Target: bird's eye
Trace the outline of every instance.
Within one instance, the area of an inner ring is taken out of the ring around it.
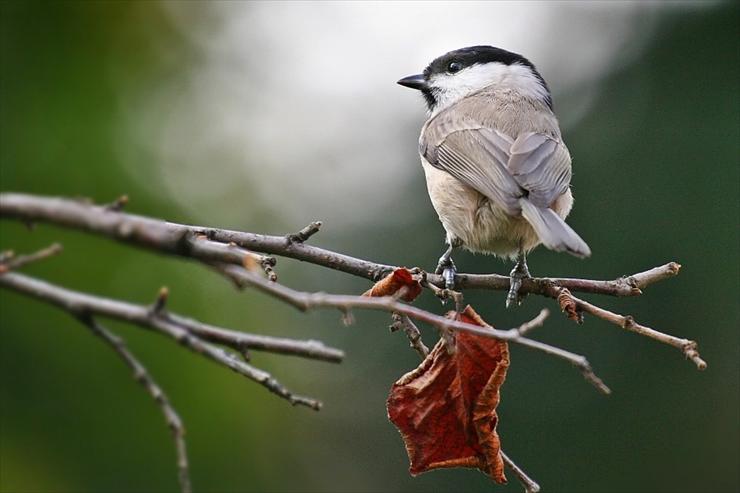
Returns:
[[[448,69],[447,69],[449,73],[456,73],[462,70],[462,65],[458,62],[452,62],[448,65]]]

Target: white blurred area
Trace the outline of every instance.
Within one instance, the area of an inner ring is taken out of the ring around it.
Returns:
[[[394,83],[398,78],[420,72],[434,57],[463,46],[489,44],[521,53],[535,63],[554,93],[555,108],[566,132],[586,113],[599,92],[600,79],[638,56],[662,10],[695,4],[659,2],[614,2],[329,2],[185,2],[161,3],[161,8],[195,52],[186,72],[153,87],[121,87],[121,106],[124,116],[121,156],[135,174],[147,177],[148,185],[180,203],[192,220],[245,226],[264,220],[297,227],[313,219],[323,219],[336,228],[371,222],[381,213],[384,221],[413,221],[421,209],[430,207],[425,196],[411,201],[399,197],[412,180],[424,181],[416,153],[416,139],[426,113],[421,95]],[[157,167],[147,173],[138,173],[137,166]]]

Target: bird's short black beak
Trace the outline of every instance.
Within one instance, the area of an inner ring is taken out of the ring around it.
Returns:
[[[419,75],[414,75],[403,78],[397,82],[400,85],[410,88],[418,90],[424,90],[427,86],[427,82],[423,74],[417,74]]]

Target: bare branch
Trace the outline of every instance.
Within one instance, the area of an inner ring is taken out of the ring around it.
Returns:
[[[255,334],[227,329],[204,323],[173,313],[166,313],[156,308],[162,298],[162,289],[154,306],[144,306],[73,291],[41,281],[36,281],[26,276],[22,276],[24,288],[20,289],[10,285],[8,274],[0,275],[0,285],[5,285],[61,307],[69,311],[86,311],[93,314],[130,322],[149,329],[160,320],[169,321],[187,330],[194,335],[206,341],[229,347],[237,351],[251,349],[338,363],[344,359],[344,351],[327,346],[316,340],[300,340]],[[30,281],[38,283],[42,290],[35,293],[31,288]]]
[[[8,272],[0,276],[0,285],[55,305],[78,317],[84,315],[98,315],[130,322],[165,335],[186,347],[258,383],[277,395],[286,399],[293,404],[300,404],[319,410],[322,404],[314,399],[296,395],[286,389],[268,373],[244,362],[234,355],[204,341],[212,336],[220,343],[236,344],[238,348],[250,348],[268,350],[307,357],[320,357],[324,359],[336,358],[342,353],[329,348],[317,347],[315,341],[299,341],[277,340],[263,336],[252,336],[205,325],[182,317],[155,313],[150,308],[69,290],[22,274]]]
[[[191,485],[185,439],[185,430],[181,419],[179,415],[171,404],[167,396],[146,369],[126,346],[122,338],[114,334],[99,324],[89,314],[78,317],[82,323],[88,327],[93,333],[107,343],[123,360],[133,372],[134,379],[142,384],[160,408],[173,435],[177,458],[178,475],[181,491],[185,493],[190,493],[192,489]]]
[[[695,341],[676,337],[637,323],[631,315],[626,316],[620,315],[599,307],[576,297],[571,294],[567,294],[576,305],[578,309],[614,324],[626,330],[645,336],[676,348],[682,351],[688,360],[689,358],[696,366],[700,370],[706,369],[707,364],[700,356],[698,349],[698,345]]]
[[[74,200],[15,193],[0,193],[0,217],[14,218],[27,223],[36,221],[45,222],[98,234],[151,250],[188,257],[207,262],[216,261],[242,265],[242,257],[227,256],[224,250],[217,252],[194,247],[193,238],[201,234],[213,242],[237,245],[248,250],[291,258],[376,281],[393,271],[397,267],[356,258],[296,241],[288,241],[288,237],[300,238],[299,234],[284,236],[273,236],[208,227],[184,225],[117,211]],[[549,296],[548,291],[554,286],[566,287],[572,291],[619,296],[639,295],[643,286],[677,273],[674,262],[655,269],[610,281],[557,278],[532,278],[524,280],[520,292]],[[486,275],[458,273],[456,277],[456,288],[464,289],[509,290],[509,277],[495,274]],[[444,287],[443,276],[429,273],[426,278],[429,283],[440,288]],[[309,226],[301,232],[314,230]],[[629,279],[637,279],[634,286]],[[651,282],[643,282],[646,276]]]

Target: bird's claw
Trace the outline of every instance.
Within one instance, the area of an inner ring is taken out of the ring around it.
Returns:
[[[510,288],[507,295],[506,302],[506,307],[517,306],[521,305],[523,300],[526,295],[521,295],[519,291],[522,285],[522,281],[530,276],[526,263],[522,262],[518,262],[510,274]]]
[[[455,265],[451,258],[444,256],[442,256],[439,260],[435,273],[441,274],[445,282],[445,288],[449,290],[453,290],[455,285],[455,277],[457,270]]]
[[[510,289],[507,295],[506,302],[506,307],[509,308],[513,306],[517,306],[521,304],[523,300],[523,296],[520,296],[519,291],[521,287],[522,282],[520,278],[511,277],[510,284]]]
[[[453,264],[453,266],[445,268],[442,273],[443,278],[445,282],[445,288],[448,290],[453,290],[455,286],[455,280],[456,270]]]

